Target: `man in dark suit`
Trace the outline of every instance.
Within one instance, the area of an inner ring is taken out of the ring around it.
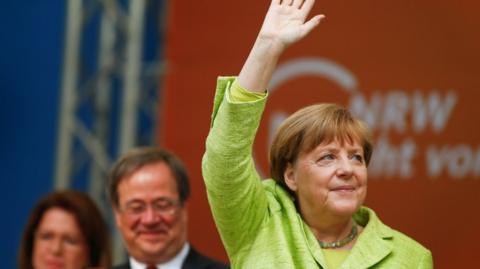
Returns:
[[[186,203],[190,193],[188,178],[185,168],[179,159],[170,152],[156,148],[139,148],[133,150],[118,160],[112,169],[108,182],[108,193],[114,212],[117,226],[121,233],[130,257],[128,263],[115,267],[115,269],[153,269],[157,268],[168,269],[194,269],[224,269],[229,267],[197,252],[187,241],[187,214]]]

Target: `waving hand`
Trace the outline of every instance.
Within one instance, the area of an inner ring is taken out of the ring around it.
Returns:
[[[260,92],[264,91],[276,66],[278,59],[284,50],[290,45],[300,40],[313,30],[320,22],[324,15],[317,15],[308,20],[307,17],[316,0],[272,0],[262,26],[255,43],[239,75],[238,80],[240,85],[252,91]]]
[[[261,29],[259,35],[260,38],[269,39],[276,41],[281,45],[286,47],[291,44],[299,40],[308,34],[320,21],[325,16],[321,15],[317,15],[306,22],[306,19],[315,1],[316,0],[273,0],[268,11]]]

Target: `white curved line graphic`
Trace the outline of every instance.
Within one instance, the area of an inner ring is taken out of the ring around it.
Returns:
[[[275,71],[269,84],[269,91],[272,92],[280,85],[285,82],[296,77],[310,75],[324,77],[334,82],[347,92],[352,93],[357,90],[357,81],[354,75],[348,70],[342,66],[332,61],[321,58],[308,57],[306,58],[299,58],[285,63],[279,66]]]

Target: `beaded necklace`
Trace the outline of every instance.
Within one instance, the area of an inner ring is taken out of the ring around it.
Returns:
[[[349,243],[355,238],[358,233],[358,230],[357,225],[355,222],[352,226],[352,228],[348,236],[340,240],[333,242],[329,243],[327,242],[323,242],[319,240],[318,241],[318,242],[322,249],[323,248],[339,248],[344,246]]]

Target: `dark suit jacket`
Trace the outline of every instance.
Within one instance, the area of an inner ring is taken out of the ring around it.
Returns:
[[[190,245],[190,249],[188,254],[182,265],[181,269],[229,269],[230,267],[218,261],[212,259],[208,257],[201,254],[197,251]],[[127,263],[113,267],[112,269],[130,269],[130,265],[128,261]]]

